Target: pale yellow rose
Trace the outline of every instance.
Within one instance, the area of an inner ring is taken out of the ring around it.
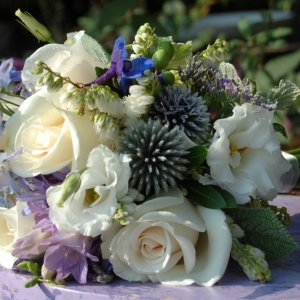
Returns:
[[[5,133],[7,138],[5,151],[9,154],[23,147],[25,151],[23,154],[10,161],[10,165],[13,172],[18,175],[24,177],[31,177],[40,174],[48,174],[59,170],[68,165],[71,165],[71,169],[79,169],[85,166],[89,153],[94,147],[98,145],[98,138],[95,133],[93,127],[94,125],[90,118],[91,113],[87,111],[84,116],[78,116],[75,111],[65,109],[60,103],[59,98],[63,91],[55,93],[48,93],[45,87],[25,100],[14,115],[5,123]]]

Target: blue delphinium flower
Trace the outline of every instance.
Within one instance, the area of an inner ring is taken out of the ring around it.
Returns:
[[[133,79],[142,77],[144,75],[144,71],[149,70],[154,71],[153,64],[155,62],[151,59],[144,57],[138,57],[138,58],[131,60],[124,60],[123,70],[122,75],[118,77],[118,81],[119,85],[125,94],[128,94],[129,88],[132,83]]]
[[[165,86],[157,96],[150,108],[149,114],[152,118],[161,120],[162,124],[168,124],[172,127],[178,126],[193,142],[200,144],[206,140],[210,130],[210,115],[204,102],[197,94],[191,94],[191,88],[186,89],[181,86],[173,86],[175,87]]]

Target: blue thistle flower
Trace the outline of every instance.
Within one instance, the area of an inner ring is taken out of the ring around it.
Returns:
[[[125,130],[124,135],[121,140],[120,147],[121,152],[129,155],[132,159],[130,164],[132,173],[130,185],[147,196],[153,189],[157,195],[161,189],[167,191],[169,186],[176,186],[176,180],[182,180],[183,176],[187,169],[185,165],[189,161],[182,157],[189,152],[185,150],[177,129],[169,130],[169,124],[163,125],[160,121],[151,119],[146,122],[141,120],[136,123],[132,128]]]
[[[160,119],[163,124],[169,123],[171,127],[177,126],[194,142],[200,144],[204,142],[210,131],[210,115],[204,102],[200,96],[199,98],[197,93],[192,95],[190,86],[187,90],[181,86],[175,86],[173,87],[167,86],[158,94],[149,111],[149,116],[155,119]]]

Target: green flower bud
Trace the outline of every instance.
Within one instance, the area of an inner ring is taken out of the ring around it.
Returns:
[[[159,49],[153,54],[152,59],[154,62],[153,67],[156,69],[161,70],[165,69],[168,65],[171,58],[170,59],[169,53],[168,53],[164,50],[163,49]]]
[[[163,81],[168,85],[173,85],[175,81],[175,77],[173,73],[169,72],[164,72],[162,76]]]
[[[43,78],[43,84],[45,85],[49,85],[53,83],[54,81],[54,79],[52,73],[48,72]]]
[[[159,43],[158,48],[158,49],[162,49],[169,55],[170,59],[173,57],[174,53],[174,47],[170,41],[163,41]]]
[[[18,21],[18,22],[31,32],[39,41],[47,42],[50,43],[54,43],[53,38],[52,40],[51,34],[45,26],[40,23],[32,16],[27,12],[22,13],[20,9],[18,9],[15,13],[16,16],[20,18],[22,22]]]
[[[36,75],[40,74],[45,70],[43,68],[37,67],[39,68],[35,68],[31,69],[31,73],[32,75]]]

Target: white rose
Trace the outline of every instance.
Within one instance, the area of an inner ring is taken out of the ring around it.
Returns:
[[[217,282],[224,274],[229,259],[232,240],[230,231],[226,222],[226,215],[220,210],[209,209],[199,206],[193,206],[182,194],[178,188],[172,188],[166,193],[162,193],[156,198],[147,201],[143,204],[138,206],[133,216],[136,220],[123,227],[116,223],[107,231],[102,234],[102,249],[103,257],[109,259],[113,266],[114,272],[120,277],[128,281],[157,282],[173,285],[188,285],[194,283],[205,286],[210,286]]]
[[[267,200],[271,200],[276,197],[278,193],[282,188],[281,175],[288,171],[291,166],[284,158],[281,153],[280,144],[274,131],[272,123],[273,111],[269,111],[256,105],[246,103],[241,106],[235,106],[232,116],[224,119],[217,120],[214,125],[216,132],[207,157],[207,162],[210,168],[211,179],[209,176],[200,176],[200,182],[204,184],[216,184],[231,193],[239,204],[244,204],[250,200],[250,196],[254,198],[260,197]]]
[[[6,152],[11,153],[23,147],[25,151],[23,154],[10,161],[10,165],[13,172],[18,175],[24,177],[31,177],[40,174],[47,174],[58,171],[72,162],[72,169],[81,168],[85,165],[89,152],[98,144],[96,135],[93,128],[94,125],[90,118],[91,113],[87,111],[84,116],[78,116],[75,111],[67,110],[62,107],[59,101],[60,92],[49,94],[45,87],[25,100],[14,115],[5,123],[5,132],[7,137]]]
[[[87,170],[83,172],[80,179],[81,183],[77,191],[73,193],[64,201],[63,206],[58,206],[58,200],[61,196],[62,188],[64,183],[60,186],[50,187],[47,191],[47,201],[49,205],[49,216],[52,222],[57,226],[58,230],[69,233],[78,231],[85,236],[90,236],[94,237],[100,234],[111,226],[114,214],[119,205],[117,201],[126,195],[128,190],[128,183],[130,176],[129,157],[125,155],[118,155],[113,152],[105,145],[100,145],[92,150],[87,161]]]
[[[14,249],[12,246],[15,241],[19,238],[24,236],[31,231],[34,225],[34,220],[33,215],[27,216],[26,217],[22,215],[22,211],[24,204],[18,201],[16,206],[10,209],[0,207],[0,265],[6,268],[12,268],[13,264],[18,259],[11,254]]]
[[[72,45],[64,44],[48,44],[40,48],[29,57],[25,62],[22,74],[22,80],[28,89],[31,89],[30,85],[36,86],[39,78],[45,74],[37,75],[32,75],[31,70],[36,67],[35,62],[40,60],[47,64],[53,72],[59,72],[61,76],[68,77],[74,82],[84,83],[88,83],[92,81],[96,78],[95,67],[106,68],[107,66],[90,54],[86,50],[82,42],[82,38],[85,32],[81,31],[75,35],[76,42]]]

